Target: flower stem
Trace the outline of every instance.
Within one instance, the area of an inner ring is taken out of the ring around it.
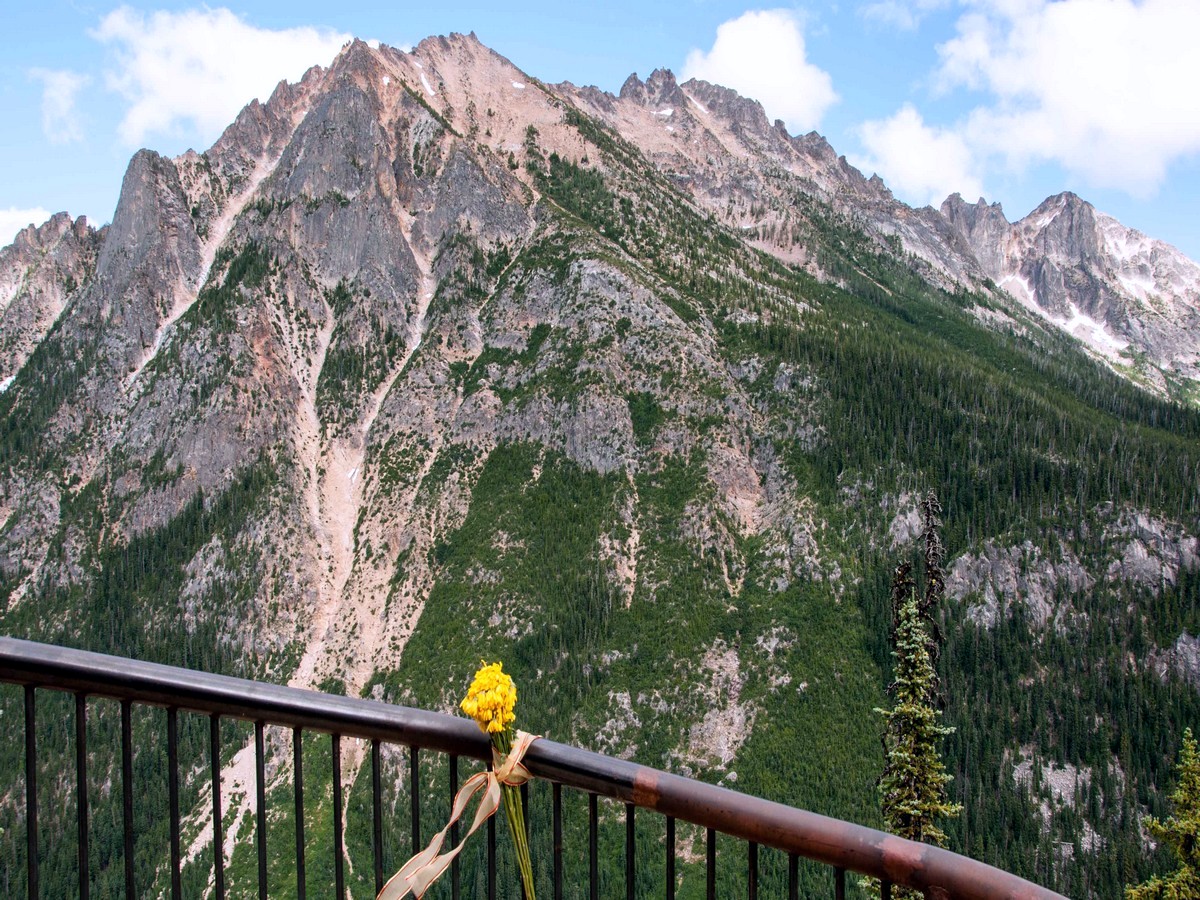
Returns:
[[[536,900],[531,859],[522,800],[519,788],[511,785],[502,785],[503,804],[508,822],[523,886],[525,900]],[[493,744],[503,758],[511,752],[512,742],[511,729],[505,728],[502,732],[492,733]]]

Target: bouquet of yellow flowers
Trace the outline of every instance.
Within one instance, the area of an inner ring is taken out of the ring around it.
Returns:
[[[526,900],[535,900],[532,866],[519,787],[532,777],[520,760],[537,736],[512,729],[517,692],[511,677],[503,672],[501,662],[491,664],[482,663],[461,705],[461,709],[472,718],[491,739],[493,751],[493,770],[476,774],[466,781],[455,797],[450,821],[425,849],[413,857],[384,887],[376,900],[399,900],[411,893],[420,899],[428,888],[446,869],[461,850],[467,839],[503,804],[509,823]],[[474,794],[484,791],[470,830],[458,845],[443,855],[440,851],[451,825],[462,816]]]
[[[460,707],[464,713],[473,718],[484,732],[488,734],[500,762],[497,768],[515,757],[515,765],[519,767],[521,775],[516,779],[501,779],[504,807],[509,824],[527,900],[535,900],[531,862],[519,785],[528,779],[529,775],[519,761],[534,736],[521,732],[516,732],[521,752],[514,755],[514,733],[511,726],[515,719],[514,709],[517,698],[516,687],[510,676],[503,672],[501,662],[480,667]]]

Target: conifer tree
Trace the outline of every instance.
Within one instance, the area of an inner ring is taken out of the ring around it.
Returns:
[[[1171,847],[1179,860],[1179,868],[1169,875],[1156,877],[1140,885],[1126,889],[1126,900],[1177,900],[1200,897],[1200,753],[1190,728],[1185,733],[1177,769],[1179,782],[1171,797],[1174,814],[1164,822],[1150,817],[1142,820],[1155,839]]]
[[[922,503],[925,531],[925,560],[926,590],[920,596],[911,576],[911,566],[905,563],[897,568],[892,586],[894,680],[888,690],[895,702],[890,710],[878,710],[886,720],[883,742],[887,761],[879,782],[882,810],[888,828],[896,835],[941,846],[946,838],[937,821],[957,815],[962,807],[949,802],[946,787],[951,777],[946,771],[938,749],[942,738],[954,730],[941,724],[942,713],[938,707],[938,682],[935,668],[936,644],[932,612],[942,596],[941,545],[937,531],[940,506],[932,493]]]

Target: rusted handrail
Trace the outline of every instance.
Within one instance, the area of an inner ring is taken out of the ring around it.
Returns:
[[[576,789],[596,793],[752,842],[921,891],[931,898],[1062,900],[1062,895],[970,858],[857,825],[544,739],[533,744],[524,761],[534,775]],[[132,702],[398,744],[489,761],[491,745],[472,723],[462,718],[374,701],[343,697],[20,640],[0,637],[0,681],[64,690],[93,697],[110,697]]]

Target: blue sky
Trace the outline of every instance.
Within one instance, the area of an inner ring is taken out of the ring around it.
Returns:
[[[843,0],[837,4],[751,5],[723,0],[486,3],[377,4],[243,1],[226,7],[174,2],[112,4],[93,0],[48,0],[41,4],[6,3],[0,47],[0,172],[0,243],[8,242],[18,227],[64,209],[100,224],[110,220],[128,159],[142,145],[172,155],[209,146],[241,106],[283,78],[296,79],[309,64],[327,63],[348,34],[406,47],[429,35],[474,30],[484,42],[541,80],[595,84],[614,93],[631,71],[646,76],[658,66],[724,83],[758,99],[794,133],[817,130],[867,174],[877,171],[899,197],[913,204],[937,203],[951,191],[1002,202],[1009,219],[1021,218],[1048,195],[1071,189],[1121,220],[1200,259],[1200,59],[1191,46],[1200,35],[1199,0]]]

